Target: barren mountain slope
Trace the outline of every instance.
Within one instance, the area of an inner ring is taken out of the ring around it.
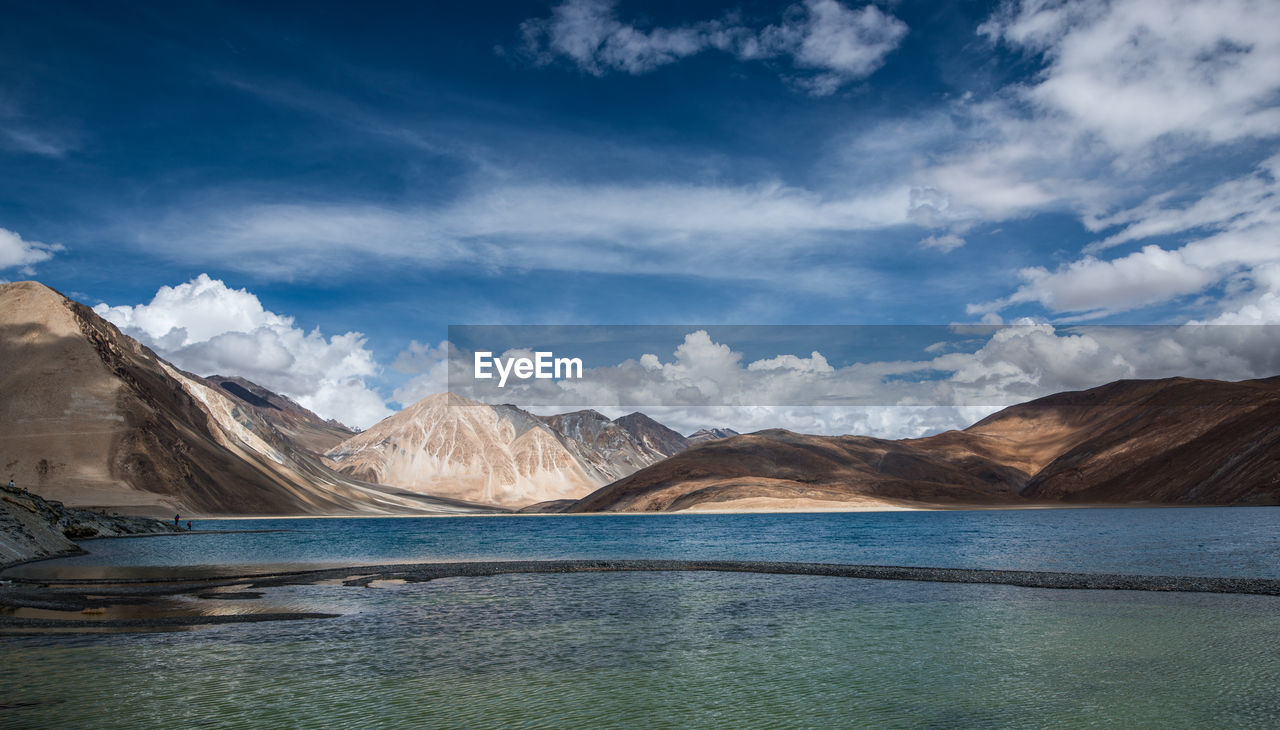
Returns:
[[[831,501],[885,500],[890,503],[965,504],[1053,503],[1061,501],[1103,503],[1280,504],[1280,377],[1235,383],[1174,378],[1150,381],[1120,381],[1089,390],[1058,394],[1002,410],[965,430],[897,442],[858,437],[819,437],[772,430],[704,443],[597,491],[569,509],[573,511],[686,509],[701,504],[759,499]]]
[[[317,457],[356,433],[337,421],[323,419],[294,401],[243,378],[213,375],[200,379],[205,383],[220,389],[222,393],[251,408],[278,431],[296,445]]]
[[[407,490],[518,508],[535,502],[581,496],[596,484],[544,423],[517,408],[487,406],[450,394],[431,395],[331,449],[326,456],[333,468],[356,478]]]
[[[640,413],[634,413],[613,421],[593,410],[583,410],[539,418],[561,437],[560,441],[577,460],[597,485],[612,482],[684,449],[686,444],[682,436]]]
[[[756,498],[897,503],[903,501],[964,503],[1021,501],[1016,492],[1025,484],[1027,474],[978,457],[958,464],[894,441],[855,436],[827,437],[797,434],[783,430],[770,430],[698,444],[679,454],[607,486],[578,502],[569,511],[658,511],[683,509],[705,502],[725,502]]]
[[[423,399],[335,447],[326,454],[327,463],[343,473],[359,479],[409,490],[519,509],[540,502],[578,499],[596,488],[660,460],[684,447],[683,437],[638,413],[613,421],[592,410],[540,417],[511,405],[490,406],[449,394],[439,394]]]

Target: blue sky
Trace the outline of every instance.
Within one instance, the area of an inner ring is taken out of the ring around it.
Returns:
[[[36,278],[108,313],[127,330],[191,370],[236,369],[327,414],[365,426],[423,388],[406,386],[429,369],[419,356],[444,340],[448,324],[923,324],[1014,321],[1128,323],[1280,323],[1280,73],[1280,6],[1273,2],[835,2],[643,3],[568,0],[503,4],[6,3],[0,53],[0,279]]]

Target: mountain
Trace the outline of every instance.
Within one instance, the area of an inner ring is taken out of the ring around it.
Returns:
[[[1072,502],[1141,502],[1195,504],[1280,504],[1280,376],[1265,379],[1231,382],[1177,378],[1147,381],[1120,381],[1086,391],[1054,395],[1007,409],[969,427],[968,432],[1020,445],[1011,454],[1028,465],[1034,474],[1022,492],[1026,498]]]
[[[412,491],[519,509],[543,501],[574,500],[600,487],[684,449],[684,438],[640,413],[613,420],[591,409],[541,418],[511,405],[489,406],[448,393],[427,397],[327,451],[327,464],[350,477]]]
[[[604,484],[618,479],[665,458],[684,449],[688,445],[682,436],[641,413],[633,413],[613,421],[593,410],[582,410],[569,413],[540,417],[560,438],[561,442],[582,466],[593,482]]]
[[[196,376],[182,372],[84,306],[34,281],[0,285],[0,442],[0,476],[45,497],[76,506],[95,506],[167,516],[174,514],[314,514],[476,511],[478,507],[405,494],[338,475],[288,438],[241,400]]]
[[[1063,393],[1007,408],[965,429],[924,438],[893,441],[854,436],[824,437],[773,430],[702,443],[593,492],[567,511],[662,511],[717,508],[810,508],[860,504],[899,505],[998,505],[1046,503],[1187,504],[1280,504],[1280,377],[1234,383],[1180,378],[1146,381],[1120,381],[1085,391]]]
[[[710,429],[704,428],[693,433],[686,437],[686,441],[691,445],[708,441],[717,440],[739,435],[739,432],[726,428],[714,428]]]
[[[285,396],[277,394],[244,378],[213,375],[199,379],[204,383],[219,390],[244,406],[250,407],[292,443],[318,457],[326,451],[354,435],[355,431],[336,421],[323,419]]]
[[[673,455],[690,446],[690,441],[677,432],[640,412],[634,412],[616,419],[614,423],[631,435],[633,439],[651,453],[659,455],[663,458]]]

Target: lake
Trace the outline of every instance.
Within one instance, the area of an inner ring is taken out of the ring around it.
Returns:
[[[7,659],[0,671],[0,726],[399,726],[648,727],[1083,726],[1276,726],[1280,717],[1280,597],[1064,590],[777,575],[643,572],[450,578],[419,584],[287,586],[219,610],[257,610],[247,604],[343,614],[333,619],[214,626],[174,632],[0,637]],[[634,515],[209,521],[195,526],[238,532],[87,541],[90,554],[21,566],[19,574],[76,577],[222,572],[380,563],[566,558],[760,560],[1150,574],[1280,577],[1280,511],[1272,507],[851,513],[788,515]]]

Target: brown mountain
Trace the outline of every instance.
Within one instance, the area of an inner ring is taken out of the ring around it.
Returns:
[[[251,408],[285,437],[296,445],[317,457],[343,441],[355,435],[355,431],[336,421],[324,419],[285,396],[275,393],[244,378],[214,375],[201,378],[204,383],[211,385],[240,403]]]
[[[537,416],[512,405],[487,405],[450,394],[437,394],[423,399],[328,450],[325,463],[354,478],[391,486],[412,493],[425,493],[518,509],[547,501],[568,504],[605,484],[659,461],[684,447],[684,440],[677,433],[638,413],[614,421],[595,411],[585,410],[551,416]]]
[[[475,511],[475,507],[365,484],[333,472],[244,403],[197,377],[180,371],[82,305],[34,281],[0,285],[0,478],[72,506],[99,506],[153,514],[313,514]]]
[[[1089,390],[1058,394],[1002,410],[962,431],[952,431],[925,438],[894,441],[852,436],[822,437],[773,430],[698,444],[675,456],[604,487],[571,506],[570,511],[653,511],[718,508],[808,508],[858,504],[903,505],[987,505],[1049,503],[1280,504],[1280,381],[1279,377],[1235,383],[1181,378],[1147,381],[1120,381]]]

